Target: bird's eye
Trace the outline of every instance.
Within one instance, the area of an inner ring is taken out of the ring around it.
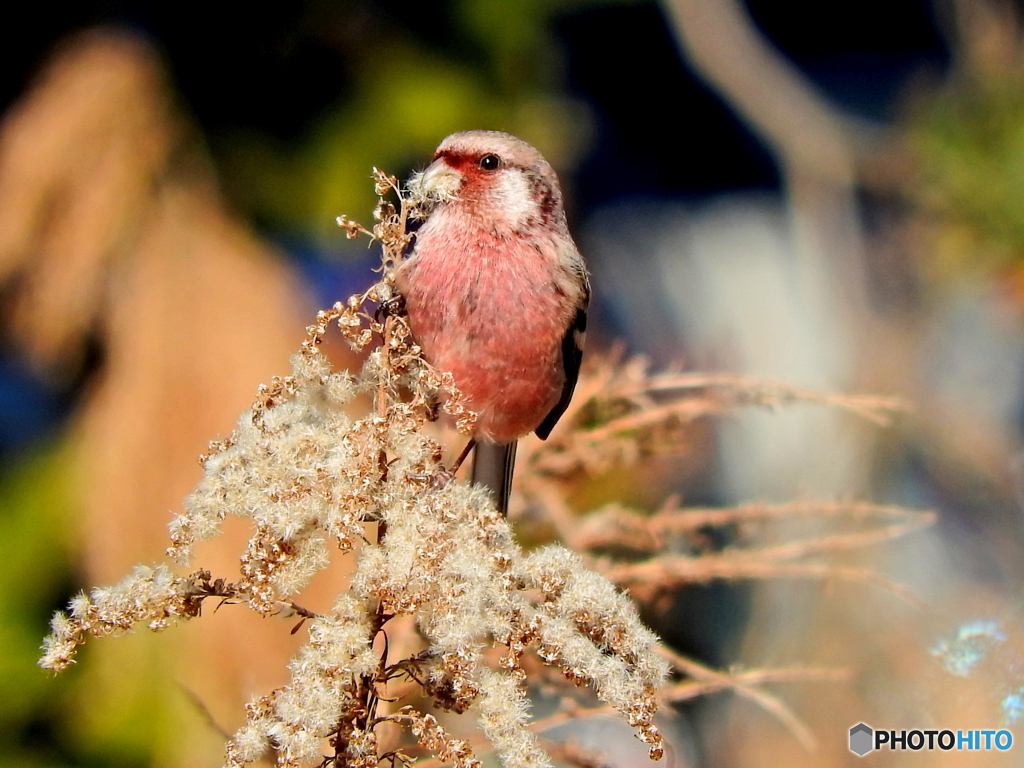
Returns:
[[[499,156],[493,153],[489,153],[482,156],[480,159],[478,164],[480,168],[485,171],[496,171],[501,165],[501,160]]]

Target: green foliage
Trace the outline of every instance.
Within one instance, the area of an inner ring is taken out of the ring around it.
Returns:
[[[1008,75],[996,81],[979,84],[975,83],[942,92],[922,104],[912,120],[908,141],[918,172],[910,194],[937,226],[933,248],[941,270],[995,270],[1019,267],[1024,259],[1024,133],[1024,85],[1019,77]]]
[[[356,85],[348,98],[327,110],[295,147],[251,131],[224,137],[215,145],[232,195],[250,213],[274,229],[341,237],[333,225],[337,214],[369,210],[375,203],[368,184],[367,161],[405,178],[412,166],[424,164],[440,140],[453,131],[477,128],[507,130],[532,143],[558,167],[564,162],[567,147],[581,148],[588,121],[583,108],[560,93],[560,56],[551,26],[554,14],[608,0],[531,0],[521,3],[502,3],[497,0],[461,0],[452,16],[460,45],[438,50],[423,40],[393,34],[366,47],[367,55],[357,64]]]
[[[0,564],[0,752],[3,765],[30,768],[59,764],[116,766],[127,767],[149,765],[173,718],[165,717],[169,703],[168,685],[155,683],[168,667],[159,657],[162,638],[146,634],[124,639],[116,652],[88,654],[74,674],[59,678],[37,666],[40,643],[54,607],[63,604],[72,585],[76,527],[69,453],[65,445],[50,446],[9,466],[0,481],[0,540],[4,546]]]
[[[58,681],[36,666],[41,633],[45,632],[52,606],[61,600],[68,577],[68,543],[66,535],[69,496],[66,485],[66,465],[59,450],[49,449],[10,466],[0,480],[0,539],[3,543],[3,555],[0,559],[0,751],[4,756],[4,765],[42,765],[38,754],[25,741],[27,730],[45,725],[56,709],[66,703],[69,681]]]

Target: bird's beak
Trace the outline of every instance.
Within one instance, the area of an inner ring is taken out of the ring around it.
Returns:
[[[462,185],[463,178],[461,173],[450,167],[443,157],[437,159],[424,171],[413,175],[409,182],[408,187],[413,196],[426,201],[441,202],[454,199]]]

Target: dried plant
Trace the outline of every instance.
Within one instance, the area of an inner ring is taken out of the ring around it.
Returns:
[[[669,666],[656,652],[656,638],[640,622],[632,603],[567,549],[553,545],[525,554],[485,493],[453,480],[441,464],[441,446],[423,431],[438,402],[467,430],[473,423],[449,377],[424,363],[401,315],[387,310],[391,296],[388,274],[409,241],[405,223],[417,213],[415,201],[403,200],[400,212],[382,198],[373,235],[384,247],[384,280],[363,294],[320,314],[292,363],[292,374],[260,388],[256,401],[229,439],[215,444],[204,460],[206,475],[172,525],[170,556],[188,564],[194,543],[215,536],[227,514],[251,518],[254,532],[241,559],[241,578],[227,582],[201,569],[177,578],[167,567],[140,568],[117,586],[75,598],[68,615],[56,615],[41,664],[49,669],[66,669],[84,638],[126,631],[141,622],[158,631],[177,619],[197,617],[206,598],[244,603],[264,616],[290,610],[309,620],[309,640],[291,664],[291,682],[249,705],[247,722],[229,743],[227,765],[246,765],[273,747],[281,766],[320,762],[326,746],[328,763],[367,766],[411,761],[409,750],[381,748],[378,730],[384,723],[406,727],[423,750],[461,766],[479,764],[469,744],[448,734],[434,717],[410,705],[392,708],[392,684],[412,679],[433,704],[452,712],[474,711],[484,734],[508,766],[535,766],[549,763],[528,725],[527,679],[523,659],[528,650],[578,684],[588,684],[634,726],[655,760],[662,755],[662,740],[655,727],[656,691]],[[329,611],[317,614],[294,603],[292,598],[329,560],[329,546],[359,552],[350,587]],[[379,339],[360,377],[333,371],[318,347],[330,324],[337,323],[354,346],[364,347]],[[400,615],[413,615],[425,648],[395,661],[375,640]],[[345,408],[364,391],[375,400],[371,414],[353,421]],[[377,172],[378,194],[399,189],[396,180]],[[492,666],[488,649],[504,649]],[[341,222],[354,235],[364,230],[356,224]],[[367,311],[370,300],[382,306],[375,315]]]
[[[198,480],[194,458],[212,436],[227,432],[252,396],[253,385],[281,368],[310,314],[301,282],[275,250],[235,215],[218,192],[215,174],[194,127],[178,106],[160,58],[147,41],[125,30],[94,29],[67,39],[0,125],[0,284],[4,289],[3,321],[10,340],[45,377],[64,386],[88,376],[68,427],[68,482],[73,484],[80,517],[79,566],[91,584],[114,581],[143,554],[150,559],[163,549],[166,530],[162,510],[176,507]],[[139,461],[158,445],[158,461]]]
[[[308,640],[290,664],[291,681],[248,705],[246,722],[228,744],[227,765],[244,766],[273,749],[278,765],[331,764],[361,766],[408,764],[424,755],[460,766],[478,765],[482,745],[453,736],[425,706],[475,715],[483,735],[508,767],[551,764],[535,734],[563,719],[619,711],[658,759],[664,748],[654,721],[658,700],[675,702],[729,688],[772,712],[809,748],[814,736],[779,698],[760,687],[779,681],[844,679],[844,669],[794,669],[717,672],[660,647],[616,585],[630,587],[633,597],[652,604],[683,585],[718,578],[840,578],[878,584],[912,600],[906,592],[867,569],[802,559],[861,547],[904,534],[930,522],[929,514],[863,504],[813,503],[706,510],[680,508],[673,499],[651,513],[611,504],[581,517],[569,505],[571,481],[677,446],[691,421],[748,404],[770,407],[798,400],[830,404],[883,423],[900,404],[883,398],[825,395],[722,375],[649,374],[643,361],[601,356],[582,376],[576,400],[547,443],[527,442],[520,456],[522,497],[541,510],[576,553],[555,543],[524,553],[485,493],[453,479],[442,463],[443,450],[432,429],[439,405],[464,433],[474,422],[450,376],[427,365],[411,336],[388,277],[410,242],[407,224],[421,213],[414,194],[401,192],[396,179],[376,171],[379,204],[372,233],[344,217],[338,223],[353,237],[366,233],[383,245],[383,279],[366,292],[320,313],[292,362],[292,373],[265,384],[229,439],[214,443],[203,460],[205,476],[172,524],[170,556],[188,566],[195,543],[217,536],[227,515],[250,518],[253,532],[240,559],[240,577],[229,581],[201,568],[179,577],[168,567],[138,568],[120,584],[74,598],[68,613],[55,616],[41,665],[65,670],[86,637],[124,633],[142,622],[155,631],[200,614],[205,601],[243,603],[261,615],[296,615],[307,625]],[[842,519],[848,528],[789,542],[706,551],[700,533],[708,527],[731,526],[740,545],[755,526],[802,517]],[[530,723],[528,683],[550,683],[552,671],[594,691],[604,707],[570,703],[561,715]],[[330,562],[331,551],[353,552],[356,563],[348,588],[327,611],[316,612],[295,602],[300,590]],[[333,323],[356,349],[373,348],[361,375],[334,371],[319,346]],[[556,744],[551,752],[572,763],[597,764],[584,748]],[[400,617],[412,618],[420,641],[391,637],[407,628]],[[354,419],[349,413],[361,396],[373,403],[368,415]],[[672,666],[677,676],[673,684],[657,691]],[[384,198],[396,192],[399,209]]]
[[[651,373],[642,357],[624,358],[619,350],[603,356],[591,356],[569,409],[548,440],[524,439],[519,450],[519,484],[512,515],[528,509],[544,517],[562,541],[584,555],[586,564],[622,588],[654,615],[661,611],[682,588],[716,580],[789,579],[848,582],[881,589],[909,604],[921,607],[921,602],[911,591],[861,562],[849,562],[859,551],[870,551],[887,542],[930,526],[936,518],[934,512],[851,500],[806,500],[777,504],[751,503],[725,508],[686,507],[673,495],[653,509],[632,508],[616,501],[591,510],[577,510],[572,501],[581,477],[592,477],[612,469],[639,468],[654,455],[679,449],[693,440],[694,424],[702,419],[733,413],[741,406],[776,408],[798,403],[826,405],[884,427],[907,408],[899,398],[821,393],[779,383],[722,373]],[[835,682],[850,679],[857,670],[844,668],[804,667],[718,671],[665,649],[660,651],[672,666],[672,682],[658,693],[663,702],[676,703],[718,691],[731,691],[771,713],[807,751],[818,746],[814,733],[769,686],[794,682]],[[560,715],[542,724],[544,728],[571,717],[607,714],[607,708],[595,707]],[[714,542],[728,539],[726,547]]]

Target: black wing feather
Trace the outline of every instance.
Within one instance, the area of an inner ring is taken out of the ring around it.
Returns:
[[[586,306],[582,306],[577,311],[562,341],[562,354],[565,377],[560,399],[535,431],[538,437],[546,439],[570,403],[578,379],[582,358],[587,322]]]

